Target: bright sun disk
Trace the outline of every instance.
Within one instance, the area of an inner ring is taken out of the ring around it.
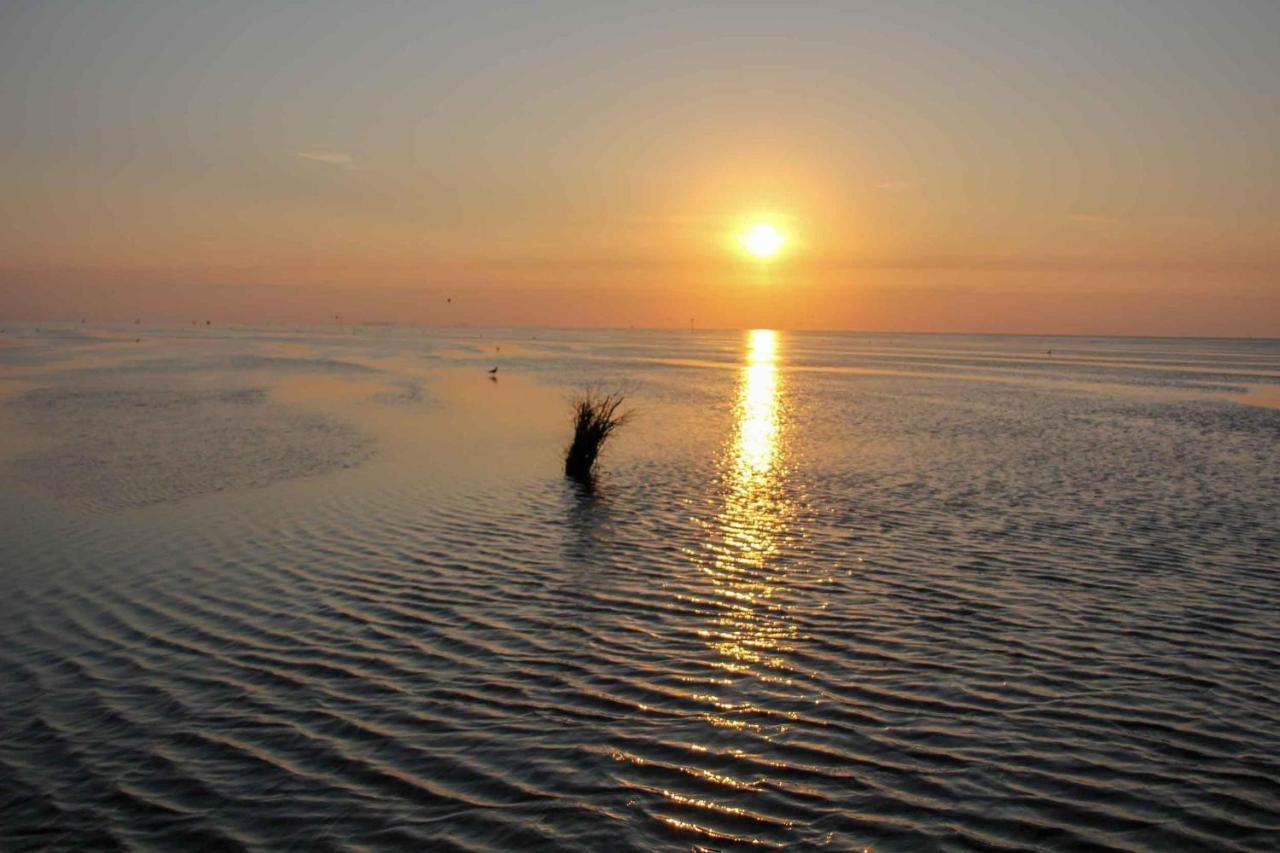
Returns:
[[[784,236],[778,228],[766,223],[757,223],[749,228],[740,238],[742,244],[749,253],[759,258],[768,258],[778,253],[784,242]]]

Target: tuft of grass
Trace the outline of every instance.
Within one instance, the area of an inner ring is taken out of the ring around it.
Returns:
[[[595,464],[604,445],[611,435],[628,421],[632,415],[631,411],[619,412],[624,400],[622,393],[599,394],[589,391],[583,393],[573,404],[573,416],[574,432],[572,441],[566,452],[565,475],[585,484],[591,484]]]

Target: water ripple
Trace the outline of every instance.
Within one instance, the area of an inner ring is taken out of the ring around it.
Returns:
[[[590,495],[541,472],[511,471],[498,483],[394,475],[404,456],[342,490],[305,487],[231,501],[153,506],[130,497],[113,514],[47,514],[17,504],[0,542],[6,562],[0,616],[0,840],[6,849],[262,848],[351,849],[1022,849],[1275,850],[1280,843],[1280,626],[1277,622],[1277,412],[1216,404],[1038,391],[1032,402],[1008,387],[786,370],[785,341],[754,337],[735,357],[718,338],[698,357],[719,366],[644,374],[650,406],[674,419],[670,432],[613,459],[603,488]],[[201,396],[136,399],[138,406],[200,411],[211,402]],[[430,418],[441,406],[384,407],[378,417]],[[187,495],[134,478],[126,495]],[[57,395],[24,399],[19,410],[73,404]]]

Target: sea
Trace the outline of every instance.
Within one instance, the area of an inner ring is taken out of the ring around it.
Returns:
[[[1280,850],[1280,340],[922,335],[796,332],[242,326],[9,325],[0,332],[0,850],[32,850],[1214,850]],[[563,476],[575,400],[622,392],[629,418],[610,439],[589,484]]]

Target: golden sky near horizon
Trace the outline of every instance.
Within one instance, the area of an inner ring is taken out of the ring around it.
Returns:
[[[1280,335],[1280,6],[1274,3],[852,4],[180,4],[6,4],[0,12],[0,206],[0,316],[24,319],[120,318],[320,321],[335,314],[373,321],[493,324],[712,326],[1026,332]],[[759,222],[779,229],[782,251],[765,261],[744,250],[741,236]]]

